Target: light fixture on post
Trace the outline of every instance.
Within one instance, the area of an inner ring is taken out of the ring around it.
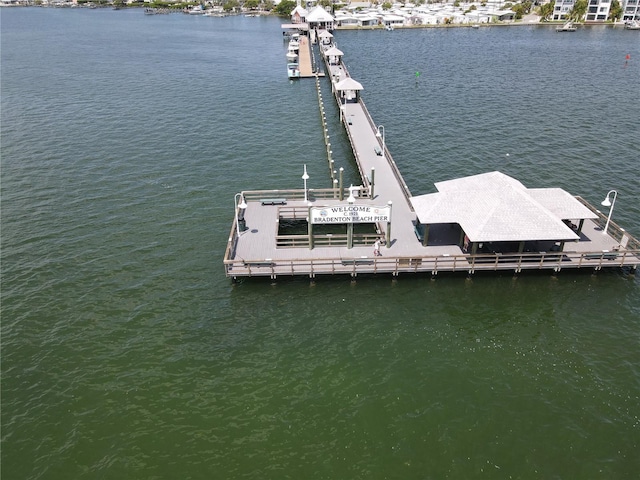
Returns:
[[[240,233],[246,231],[246,222],[244,218],[245,211],[247,207],[244,197],[242,193],[236,193],[234,197],[235,212],[236,226],[236,231],[239,238]],[[238,198],[240,198],[240,203],[238,203]]]
[[[610,207],[609,213],[603,233],[607,235],[607,233],[611,218],[618,192],[615,190],[610,190],[607,194],[606,199],[601,202],[601,206]],[[613,201],[610,200],[611,194],[613,194]]]
[[[352,184],[351,184],[349,188],[349,196],[347,199],[347,200],[349,204],[353,204],[355,202],[355,198],[353,194],[353,190],[354,188]]]
[[[304,199],[305,203],[308,203],[307,186],[307,180],[310,178],[307,172],[306,165],[305,163],[304,168],[304,172],[301,178],[303,179],[304,185]]]
[[[382,139],[382,153],[383,159],[385,156],[385,129],[383,125],[378,125],[377,128],[375,136]]]

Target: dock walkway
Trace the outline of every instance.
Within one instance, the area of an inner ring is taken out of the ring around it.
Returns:
[[[345,206],[348,189],[309,189],[306,193],[301,190],[244,191],[241,195],[247,206],[243,213],[247,228],[242,232],[235,220],[230,233],[224,261],[227,277],[307,275],[312,278],[322,274],[348,274],[354,277],[361,274],[424,272],[434,275],[441,271],[474,273],[480,271],[547,269],[557,271],[568,268],[630,267],[633,272],[640,263],[640,243],[612,222],[609,235],[601,232],[606,219],[599,211],[582,201],[589,208],[598,215],[598,219],[585,221],[579,242],[567,243],[563,252],[534,252],[510,254],[468,254],[455,242],[438,242],[434,245],[423,246],[415,231],[416,216],[408,199],[412,196],[384,142],[384,127],[376,126],[361,99],[344,103],[334,86],[349,76],[344,64],[332,65],[325,59],[332,87],[362,180],[356,204],[383,207],[391,204],[391,227],[388,233],[384,225],[377,225],[377,232],[356,235],[357,239],[349,249],[347,235],[325,235],[318,239],[314,234],[312,248],[308,235],[284,236],[279,233],[281,221],[306,221],[310,207]],[[373,242],[387,234],[379,257],[373,255]],[[310,51],[309,43],[301,44],[300,67],[302,73],[303,51]],[[620,252],[620,245],[624,240],[625,248]]]

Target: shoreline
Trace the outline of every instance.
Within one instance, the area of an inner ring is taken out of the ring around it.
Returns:
[[[406,30],[432,28],[486,28],[491,27],[554,26],[563,25],[567,21],[553,20],[543,22],[538,20],[526,22],[520,21],[485,23],[447,24],[393,25],[393,29],[401,29]],[[74,9],[78,8],[95,9],[104,9],[121,10],[154,8],[147,5],[124,5],[116,7],[112,4],[105,5],[93,4],[71,4],[49,5],[30,5],[0,2],[0,8],[5,7],[40,8],[67,8]],[[600,27],[625,28],[625,23],[621,21],[613,23],[608,21],[603,22],[574,22],[574,24],[580,27]],[[349,30],[387,30],[385,25],[380,24],[373,26],[334,26],[334,30],[348,31]],[[257,16],[271,16],[278,17],[284,20],[288,18],[277,15],[271,12],[228,12],[224,16],[243,16],[247,14]],[[168,7],[169,13],[186,13],[185,8],[174,8]]]

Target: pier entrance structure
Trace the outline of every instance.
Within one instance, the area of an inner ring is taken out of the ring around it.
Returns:
[[[374,123],[361,97],[362,85],[350,77],[341,55],[323,55],[334,46],[321,44],[320,48],[343,126],[348,136],[362,183],[355,189],[346,189],[336,178],[331,189],[307,189],[299,190],[245,191],[236,195],[234,219],[224,257],[226,275],[231,278],[258,276],[272,277],[302,275],[308,276],[344,274],[350,275],[387,273],[395,276],[404,273],[466,272],[510,270],[516,273],[525,270],[586,268],[597,270],[607,267],[623,267],[634,273],[640,263],[640,242],[582,199],[559,189],[527,189],[518,181],[499,172],[494,172],[436,183],[437,193],[412,196],[386,144],[384,127]],[[368,231],[319,231],[314,228],[316,220],[334,208],[347,213],[351,196],[356,197],[353,205],[382,209],[388,206],[392,221],[379,221]],[[373,243],[384,237],[382,256],[373,255]],[[293,233],[285,232],[284,224],[294,224],[298,230]]]

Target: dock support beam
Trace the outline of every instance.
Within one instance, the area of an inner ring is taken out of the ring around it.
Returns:
[[[428,245],[429,225],[430,224],[423,224],[423,236],[422,245],[426,247]]]
[[[340,166],[339,173],[339,200],[342,201],[344,200],[343,178],[343,176],[344,168]]]

